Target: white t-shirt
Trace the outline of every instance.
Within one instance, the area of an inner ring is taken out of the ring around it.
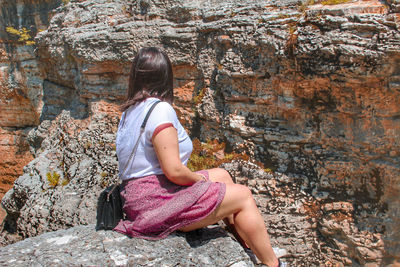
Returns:
[[[180,158],[182,163],[186,165],[191,153],[193,149],[192,141],[178,120],[176,113],[172,106],[166,102],[161,102],[156,105],[149,118],[145,127],[145,131],[141,136],[137,150],[131,162],[127,163],[134,146],[140,134],[140,127],[148,111],[154,102],[159,101],[157,98],[149,98],[144,101],[136,104],[132,106],[123,113],[118,128],[116,142],[116,151],[118,156],[120,177],[123,180],[157,174],[163,174],[151,140],[154,132],[158,126],[168,123],[172,123],[173,127],[177,130],[178,137]],[[124,173],[121,174],[127,164],[129,164]]]

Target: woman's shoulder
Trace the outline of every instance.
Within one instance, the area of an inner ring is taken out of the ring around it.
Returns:
[[[173,107],[170,103],[163,101],[157,98],[149,97],[151,98],[147,98],[144,102],[145,109],[149,109],[155,102],[159,102],[155,107],[154,109],[155,113],[161,114],[159,113],[162,112],[171,113],[175,114],[176,113]]]
[[[150,108],[155,102],[160,101],[154,108],[150,117],[149,120],[155,123],[160,122],[171,122],[175,125],[178,120],[177,115],[173,107],[170,103],[153,98],[153,99],[148,100],[146,111],[147,110],[151,109]]]
[[[163,101],[161,101],[157,106],[158,110],[160,110],[166,112],[170,112],[175,113],[175,111],[173,107],[170,103]]]
[[[138,112],[141,113],[149,109],[155,102],[159,102],[156,107],[160,107],[156,109],[174,110],[172,106],[167,102],[161,101],[160,99],[152,97],[150,97],[129,107],[124,113]]]

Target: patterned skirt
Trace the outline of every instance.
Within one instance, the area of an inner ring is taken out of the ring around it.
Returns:
[[[123,203],[123,209],[126,215],[126,220],[121,220],[114,230],[132,237],[137,237],[154,240],[164,238],[172,232],[181,228],[187,226],[205,218],[217,208],[224,198],[226,188],[224,183],[212,182],[209,180],[207,171],[198,171],[207,177],[207,181],[200,181],[190,186],[183,186],[177,185],[168,180],[165,175],[152,175],[136,179],[132,179],[122,183],[121,190],[121,196]]]

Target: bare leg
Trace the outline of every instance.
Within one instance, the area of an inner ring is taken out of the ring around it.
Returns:
[[[214,182],[219,182],[227,184],[234,184],[232,178],[229,173],[225,170],[221,168],[216,168],[212,169],[208,170],[210,180]],[[227,230],[232,234],[233,234],[236,239],[241,245],[244,248],[249,248],[248,246],[239,233],[235,226],[234,222],[234,218],[233,214],[232,214],[223,219],[223,220],[227,227]]]
[[[241,236],[250,247],[261,262],[271,267],[278,265],[278,261],[274,253],[270,244],[270,240],[262,218],[250,191],[246,186],[234,184],[226,184],[226,193],[224,199],[214,212],[204,219],[193,224],[185,227],[179,230],[186,231],[190,231],[201,228],[216,222],[231,215],[233,215],[234,224]]]

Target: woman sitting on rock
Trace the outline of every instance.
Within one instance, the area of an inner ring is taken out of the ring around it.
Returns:
[[[271,267],[279,266],[278,260],[271,246],[269,236],[260,213],[249,189],[245,185],[234,184],[229,174],[221,168],[193,172],[185,166],[193,149],[190,137],[180,123],[172,106],[173,98],[173,76],[171,63],[166,53],[157,48],[141,48],[133,61],[130,73],[127,100],[122,106],[123,113],[119,124],[116,143],[120,175],[122,180],[121,195],[124,204],[123,208],[127,219],[119,222],[114,230],[132,237],[138,237],[148,239],[162,239],[175,230],[190,231],[213,224],[222,219],[231,226],[264,264]],[[150,115],[142,135],[140,135],[140,127],[151,106],[160,100]],[[131,153],[139,137],[140,137],[135,155],[131,158]]]

